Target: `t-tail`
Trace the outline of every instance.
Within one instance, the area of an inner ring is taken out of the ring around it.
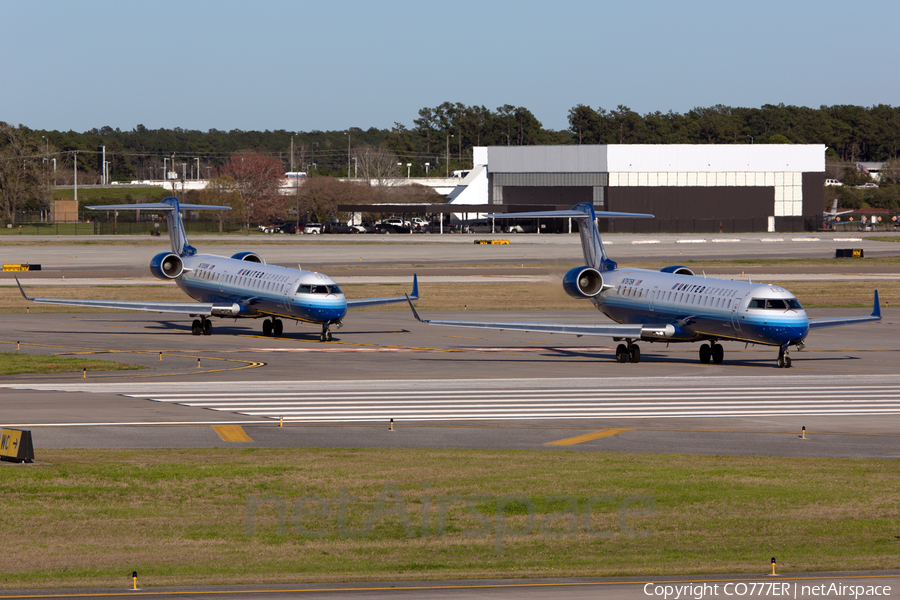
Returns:
[[[612,218],[617,217],[640,218],[654,218],[653,214],[638,213],[606,212],[608,211],[595,212],[593,205],[589,203],[581,203],[574,206],[571,210],[545,211],[526,213],[507,213],[486,215],[491,218],[574,218],[578,226],[586,266],[596,269],[601,272],[609,271],[617,269],[617,263],[607,257],[596,222],[596,218]]]
[[[181,211],[188,210],[231,210],[231,207],[225,206],[190,204],[179,204],[177,197],[167,197],[159,203],[149,203],[91,206],[86,207],[93,210],[151,210],[167,212],[167,221],[172,252],[181,257],[196,255],[196,249],[189,244],[184,227]]]

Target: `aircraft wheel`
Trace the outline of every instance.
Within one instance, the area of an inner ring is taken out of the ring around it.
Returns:
[[[616,361],[620,363],[625,363],[627,360],[628,354],[626,346],[623,344],[619,344],[616,349]]]
[[[195,319],[192,323],[191,332],[192,330],[192,335],[201,335],[202,331],[202,327],[200,321]]]
[[[724,347],[720,344],[717,343],[712,346],[712,360],[714,364],[721,364],[724,359]]]
[[[281,336],[283,332],[283,322],[279,319],[280,320],[275,320],[273,324],[273,332],[275,336]]]
[[[212,329],[211,321],[207,320],[203,320],[201,324],[202,326],[202,334],[205,335],[211,335]]]
[[[271,336],[273,327],[272,321],[268,319],[263,321],[262,331],[265,336]]]
[[[783,354],[780,354],[777,360],[777,367],[780,368],[784,368],[785,366],[785,358]]]
[[[325,334],[325,341],[330,342],[332,341],[332,333],[331,331],[327,331]]]
[[[700,362],[703,364],[708,364],[712,355],[712,350],[708,344],[704,344],[700,346],[699,354]]]
[[[639,345],[633,344],[630,348],[628,353],[631,363],[639,363],[641,356]]]
[[[784,358],[784,368],[791,368],[791,361],[790,357],[786,356]]]

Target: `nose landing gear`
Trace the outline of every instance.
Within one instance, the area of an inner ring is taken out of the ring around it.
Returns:
[[[320,337],[320,342],[332,342],[332,334],[329,328],[329,323],[325,322],[327,323],[323,323],[322,330]]]
[[[787,347],[782,347],[779,351],[779,355],[777,361],[777,368],[791,368],[791,360],[789,356],[788,357]]]

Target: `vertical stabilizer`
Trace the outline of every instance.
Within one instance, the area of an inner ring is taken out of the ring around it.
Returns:
[[[176,197],[168,197],[162,200],[162,204],[168,204],[173,208],[167,216],[169,234],[172,251],[177,255],[182,257],[187,256],[192,256],[196,254],[196,249],[189,244],[184,227],[181,212],[181,208]]]
[[[572,210],[583,213],[583,217],[574,217],[578,225],[585,262],[585,264],[602,272],[616,269],[617,263],[608,258],[605,252],[596,222],[596,216],[593,206],[589,203],[581,203],[574,206]]]

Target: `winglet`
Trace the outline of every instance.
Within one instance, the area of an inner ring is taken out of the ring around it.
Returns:
[[[876,317],[881,318],[881,312],[878,293],[877,288],[874,293],[874,303],[872,317]]]
[[[414,307],[412,303],[412,300],[409,295],[406,295],[409,305],[415,318],[420,322],[424,323],[428,323],[428,320],[423,320],[419,315]]]
[[[417,300],[419,297],[417,279],[417,275],[415,274],[414,273],[413,288],[412,292],[410,296],[407,296],[408,299]]]
[[[26,300],[33,301],[34,299],[26,295],[22,286],[17,277],[14,277],[16,281],[22,295]]]

